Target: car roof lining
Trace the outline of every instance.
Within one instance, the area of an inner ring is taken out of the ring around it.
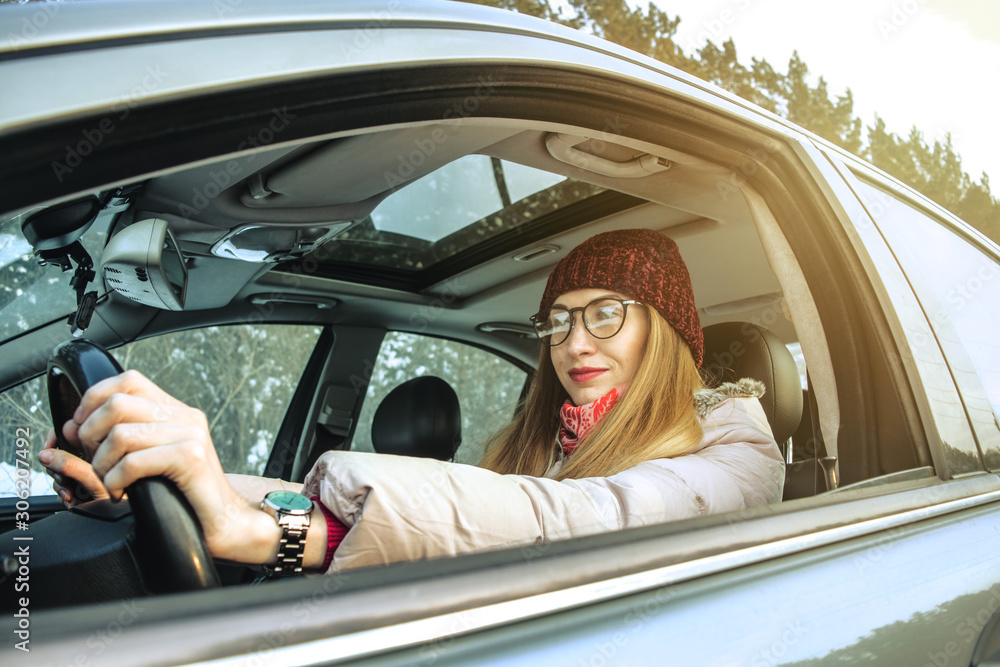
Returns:
[[[663,147],[604,132],[596,132],[561,123],[498,118],[466,118],[459,121],[410,122],[331,134],[295,145],[274,146],[226,156],[166,175],[150,182],[139,203],[160,213],[191,219],[227,229],[252,222],[308,225],[313,223],[364,218],[395,189],[386,185],[386,172],[395,167],[411,152],[422,152],[419,165],[410,160],[407,184],[429,174],[445,164],[470,154],[488,155],[627,194],[703,217],[722,219],[746,216],[746,206],[737,198],[717,197],[718,183],[733,176],[730,169]],[[608,143],[608,150],[618,147],[663,157],[673,163],[668,171],[638,179],[612,178],[553,159],[543,143],[547,133],[575,134]],[[262,174],[267,185],[284,189],[276,198],[257,201],[247,195],[245,187],[228,186],[220,195],[205,197],[204,206],[191,206],[192,192],[210,182],[226,166],[239,175],[241,183],[254,174]],[[432,148],[419,151],[420,140],[438,136],[439,130],[446,137]],[[376,178],[358,175],[376,173]]]
[[[588,131],[568,124],[517,119],[467,118],[458,123],[406,123],[323,138],[319,149],[303,146],[262,149],[258,166],[268,173],[291,174],[307,167],[313,170],[331,166],[342,154],[357,171],[376,171],[384,184],[381,168],[395,160],[420,137],[440,129],[461,132],[455,136],[483,134],[496,141],[474,151],[631,195],[650,202],[559,234],[557,241],[537,244],[558,246],[555,252],[531,263],[514,259],[532,246],[518,248],[447,278],[425,290],[428,295],[452,300],[450,312],[468,304],[471,311],[525,313],[524,304],[533,302],[552,266],[576,243],[603,229],[637,226],[659,229],[677,241],[691,269],[696,296],[705,325],[734,319],[735,314],[747,319],[769,313],[767,306],[738,308],[757,297],[781,294],[781,287],[767,263],[746,202],[738,192],[720,194],[720,183],[732,183],[732,170],[661,146],[603,132]],[[189,249],[197,243],[203,253],[221,232],[213,228],[248,222],[228,213],[245,185],[234,187],[199,211],[199,222],[166,213],[171,198],[176,206],[199,183],[204,183],[225,159],[151,182],[138,206],[169,220],[178,238]],[[607,177],[554,159],[545,147],[545,136],[555,132],[591,137],[617,150],[658,155],[672,161],[669,170],[642,178],[628,179]],[[314,294],[323,290],[361,292],[385,300],[411,302],[401,291],[358,288],[340,281],[320,282],[309,280],[309,291]],[[477,143],[470,138],[452,143],[449,138],[437,147],[438,162],[416,168],[413,178],[431,172],[439,163],[466,155]],[[782,318],[771,322],[777,335],[788,342],[797,338],[791,325]],[[313,213],[330,213],[334,207],[323,206],[318,209],[294,209],[301,222],[315,222]],[[274,283],[266,274],[243,290],[244,297]],[[364,164],[365,148],[375,147],[391,156]],[[371,187],[354,179],[347,188],[368,196]],[[322,179],[312,179],[310,189],[336,189]],[[723,267],[740,280],[719,281],[719,271]],[[724,315],[710,315],[708,311],[734,303]],[[524,324],[524,317],[510,318],[513,324]],[[461,294],[456,299],[456,286],[461,285]],[[466,326],[477,326],[483,322],[468,322]],[[401,305],[401,312],[413,308]]]

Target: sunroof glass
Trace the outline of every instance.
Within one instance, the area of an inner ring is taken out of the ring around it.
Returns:
[[[562,176],[481,155],[470,155],[457,160],[396,192],[379,205],[371,215],[372,226],[378,231],[399,234],[435,243],[448,236],[508,207],[512,201],[516,202],[565,180]]]
[[[583,183],[555,174],[483,155],[469,155],[454,161],[432,173],[403,187],[384,200],[369,217],[315,251],[314,258],[322,262],[366,264],[408,271],[419,271],[565,206],[603,192],[603,188]]]

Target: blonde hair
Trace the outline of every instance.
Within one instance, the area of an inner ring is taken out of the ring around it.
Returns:
[[[650,319],[650,329],[641,361],[629,387],[567,460],[555,479],[560,480],[613,475],[649,460],[679,456],[690,452],[700,443],[703,433],[694,409],[694,394],[704,386],[687,344],[667,321],[652,308],[648,308]],[[533,377],[526,396],[516,411],[513,421],[490,439],[480,466],[499,473],[543,476],[554,462],[557,435],[560,424],[558,413],[567,396],[552,366],[549,347],[542,346],[538,368]]]

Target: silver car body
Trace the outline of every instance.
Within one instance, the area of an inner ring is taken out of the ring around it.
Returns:
[[[167,2],[95,2],[27,4],[0,10],[0,139],[11,142],[82,117],[112,119],[91,141],[110,140],[130,115],[164,102],[198,102],[210,94],[257,90],[271,82],[369,81],[374,71],[403,86],[410,74],[457,65],[482,71],[479,88],[466,82],[466,103],[444,119],[458,124],[524,82],[500,73],[536,72],[538,96],[564,79],[566,99],[586,104],[585,81],[614,81],[617,95],[645,109],[631,117],[609,112],[602,127],[593,114],[581,123],[596,135],[652,142],[648,106],[657,99],[674,121],[684,108],[703,115],[732,136],[747,136],[745,162],[730,161],[732,176],[721,185],[745,192],[770,168],[775,188],[785,174],[790,192],[824,211],[814,224],[837,242],[826,248],[847,271],[831,281],[854,281],[880,328],[870,333],[893,349],[890,382],[910,393],[908,418],[923,432],[929,457],[909,470],[871,478],[826,494],[739,513],[692,520],[655,530],[609,535],[578,545],[557,544],[448,563],[428,563],[353,583],[352,575],[308,579],[290,584],[172,596],[33,614],[30,655],[3,646],[6,664],[410,665],[809,665],[817,664],[966,665],[1000,602],[1000,484],[993,470],[1000,447],[1000,433],[975,364],[920,298],[881,228],[892,206],[910,205],[997,262],[1000,249],[982,234],[893,179],[800,128],[682,72],[615,45],[527,17],[456,3],[272,3],[245,0]],[[853,397],[839,374],[844,361],[833,322],[806,299],[792,306],[813,319],[797,323],[817,394],[826,443],[844,443],[842,430],[867,395],[861,387]],[[128,174],[109,168],[100,182],[76,181],[77,172],[26,193],[20,183],[0,183],[5,211],[56,201],[78,192],[172,171],[171,156],[155,152]],[[786,239],[787,226],[763,214],[755,222],[770,259],[789,253],[810,257],[807,241]],[[40,355],[38,338],[24,337],[3,344],[3,361]],[[508,119],[571,130],[572,119],[513,111]],[[781,279],[819,289],[815,276],[791,272]],[[274,126],[274,146],[303,139]],[[710,121],[698,120],[701,130],[672,125],[676,133],[702,137]],[[976,469],[957,468],[957,452],[975,457]],[[893,205],[873,201],[866,186],[883,190]],[[49,151],[43,161],[70,161],[70,152]]]

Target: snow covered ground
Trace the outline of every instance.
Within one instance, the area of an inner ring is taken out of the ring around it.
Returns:
[[[5,462],[0,462],[0,497],[11,497],[17,495],[15,482],[16,468],[15,466]],[[51,478],[47,475],[41,472],[31,471],[30,480],[30,493],[32,496],[39,495],[54,495]]]

